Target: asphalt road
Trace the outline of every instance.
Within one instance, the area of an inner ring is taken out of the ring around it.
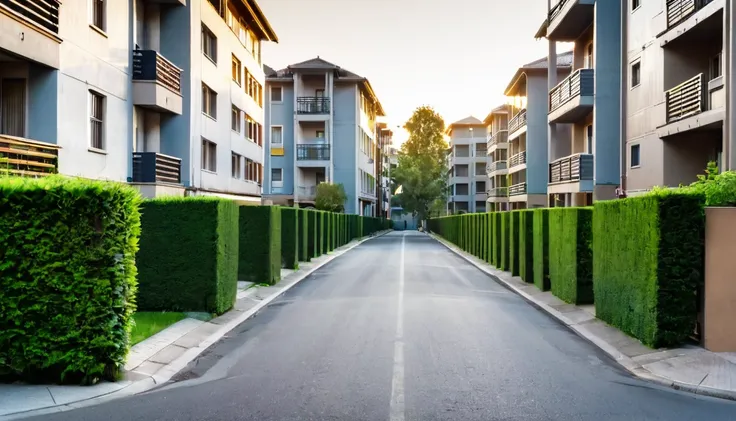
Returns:
[[[396,232],[364,243],[314,273],[206,352],[172,384],[149,393],[63,413],[33,418],[58,421],[177,420],[279,420],[564,420],[736,420],[736,403],[691,395],[649,384],[630,377],[598,350],[422,233]]]

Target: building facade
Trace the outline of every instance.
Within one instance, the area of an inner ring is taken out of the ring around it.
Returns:
[[[464,212],[468,213],[485,212],[487,196],[486,189],[488,155],[486,148],[487,142],[485,134],[486,127],[484,123],[475,117],[471,116],[453,123],[448,126],[446,133],[450,140],[450,148],[448,157],[449,175],[449,191],[448,211],[454,214]]]
[[[342,184],[348,197],[344,212],[369,216],[376,216],[377,191],[376,163],[377,155],[377,117],[385,115],[382,106],[367,79],[317,57],[307,61],[291,65],[279,71],[270,70],[266,78],[266,163],[265,196],[274,203],[307,207],[315,205],[317,185],[324,182]]]
[[[508,158],[508,129],[509,115],[512,107],[505,104],[493,109],[484,120],[486,126],[488,163],[487,170],[488,179],[487,188],[487,209],[489,212],[500,211],[505,211],[509,209],[509,202],[507,178],[508,172],[507,162]]]

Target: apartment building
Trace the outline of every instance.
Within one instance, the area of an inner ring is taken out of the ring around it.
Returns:
[[[507,181],[508,169],[507,164],[508,154],[508,125],[511,109],[510,105],[504,104],[493,109],[484,120],[486,126],[488,163],[487,168],[488,181],[487,186],[487,210],[491,212],[508,210],[509,206],[508,188]]]
[[[508,123],[507,178],[509,209],[513,210],[547,206],[548,164],[548,82],[548,58],[546,57],[524,65],[518,69],[505,90],[505,94],[511,101],[510,113],[511,117]],[[556,69],[557,77],[564,80],[570,73],[573,55],[571,52],[561,54],[556,57]]]
[[[392,146],[393,131],[386,122],[379,122],[377,125],[377,136],[378,142],[376,165],[377,187],[377,217],[390,218],[390,200],[391,194],[390,187],[391,183],[390,181],[392,165],[391,158],[397,152]]]
[[[622,2],[598,0],[554,0],[549,3],[548,12],[544,23],[537,34],[537,38],[546,37],[549,42],[548,71],[548,142],[549,160],[548,183],[549,206],[580,206],[591,205],[594,200],[608,200],[616,197],[616,188],[620,185],[621,103],[621,75],[623,70],[621,48],[621,28]],[[560,81],[552,67],[557,60],[557,42],[573,43],[571,74]]]
[[[264,195],[274,203],[307,207],[314,206],[317,185],[323,182],[338,183],[344,186],[348,199],[345,205],[345,213],[375,216],[377,200],[376,190],[377,129],[376,118],[385,114],[381,104],[367,79],[318,57],[276,71],[270,70],[266,78],[266,175]]]
[[[449,178],[448,183],[450,191],[448,205],[448,210],[454,214],[463,212],[472,213],[486,211],[486,182],[487,178],[486,171],[488,159],[486,147],[487,143],[485,133],[486,127],[484,123],[475,117],[471,116],[448,125],[446,133],[450,140],[450,147],[448,155]]]

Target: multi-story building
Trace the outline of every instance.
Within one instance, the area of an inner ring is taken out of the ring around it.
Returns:
[[[471,116],[448,125],[446,135],[450,137],[449,166],[449,197],[448,210],[453,213],[465,212],[469,213],[486,212],[486,182],[487,178],[486,171],[488,159],[486,147],[485,124],[477,118]]]
[[[508,126],[509,114],[511,110],[509,105],[504,104],[493,109],[484,120],[486,126],[487,136],[487,148],[488,159],[487,174],[489,179],[487,186],[487,210],[490,212],[508,210],[509,203],[507,179],[508,170],[507,165],[508,153]]]
[[[392,142],[393,132],[385,122],[379,122],[377,125],[377,133],[378,143],[376,164],[377,192],[377,216],[386,218],[390,218],[390,200],[391,194],[390,190],[391,162],[391,157],[395,149],[392,148]]]
[[[316,196],[316,186],[323,182],[342,184],[348,197],[344,212],[365,215],[376,215],[376,117],[386,115],[368,79],[317,57],[277,71],[270,71],[267,76],[266,115],[266,166],[265,195],[275,203],[313,207]]]
[[[621,18],[623,2],[596,0],[579,1],[571,0],[552,0],[544,24],[536,36],[549,39],[548,74],[548,133],[549,167],[548,193],[550,206],[578,206],[591,205],[594,200],[605,200],[616,198],[616,188],[620,185],[621,99],[621,75],[622,71],[621,36]],[[574,42],[571,74],[560,81],[552,67],[557,60],[556,46],[558,42]]]
[[[505,95],[512,100],[511,111],[512,116],[508,123],[507,172],[507,181],[509,200],[509,208],[513,210],[547,206],[548,162],[548,87],[547,83],[548,59],[545,57],[520,67],[505,90]],[[562,79],[568,76],[570,72],[573,54],[570,52],[557,55],[557,76]]]

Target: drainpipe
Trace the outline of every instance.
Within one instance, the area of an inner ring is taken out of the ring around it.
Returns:
[[[736,164],[734,161],[732,142],[736,141],[736,135],[734,132],[734,122],[736,107],[734,107],[734,79],[732,73],[734,66],[734,33],[732,32],[734,21],[734,8],[731,1],[724,1],[724,20],[723,24],[724,30],[723,41],[724,71],[722,72],[725,84],[726,107],[723,131],[722,161],[720,171],[736,169]]]
[[[620,156],[620,187],[623,197],[626,197],[627,185],[627,119],[628,83],[628,8],[629,2],[621,2],[621,58],[622,68],[620,73],[621,77],[620,119],[621,123],[620,130],[620,143],[621,147]]]

